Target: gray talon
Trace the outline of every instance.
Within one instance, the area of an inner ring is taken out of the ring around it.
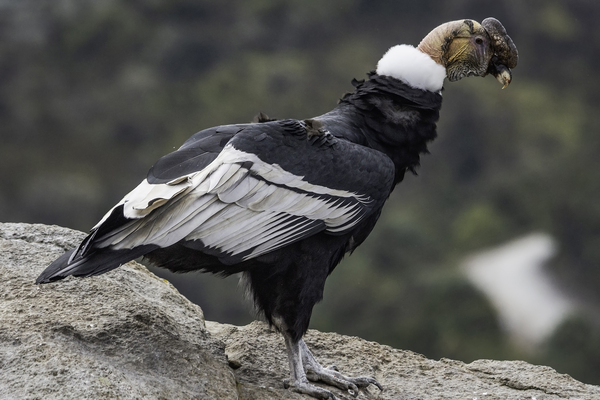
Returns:
[[[351,383],[350,382],[348,391],[353,397],[357,397],[359,393],[359,389],[358,388],[355,384]]]
[[[382,386],[379,382],[372,378],[366,377],[358,377],[356,378],[351,378],[352,382],[356,384],[359,388],[365,388],[371,384],[372,384],[377,387],[380,391],[384,391]]]
[[[284,335],[289,356],[291,373],[291,379],[287,379],[283,381],[284,387],[294,392],[308,395],[321,400],[337,400],[336,396],[331,392],[318,386],[313,385],[309,382],[318,382],[335,387],[350,394],[354,398],[358,397],[360,390],[372,384],[383,390],[382,386],[374,379],[369,377],[348,377],[341,374],[335,365],[324,368],[318,363],[302,339],[298,341],[294,341],[288,336]]]
[[[284,384],[285,388],[297,393],[301,394],[305,394],[321,400],[339,400],[333,393],[325,389],[318,387],[306,382],[295,381],[293,384],[289,382],[291,380],[285,379]]]

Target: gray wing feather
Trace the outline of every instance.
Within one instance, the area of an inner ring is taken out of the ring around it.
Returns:
[[[116,206],[123,205],[124,215],[133,221],[95,241],[97,246],[124,250],[151,243],[165,248],[180,241],[201,241],[205,247],[213,249],[225,257],[233,256],[250,251],[243,259],[255,257],[286,245],[317,229],[338,232],[358,223],[369,201],[368,196],[331,189],[304,181],[302,177],[263,162],[254,155],[237,150],[228,144],[219,156],[203,170],[173,180],[167,183],[151,184],[145,180]]]

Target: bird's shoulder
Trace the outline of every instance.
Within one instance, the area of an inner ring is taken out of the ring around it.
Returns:
[[[393,163],[385,154],[367,147],[333,135],[316,119],[303,120],[291,119],[282,119],[256,123],[224,125],[203,130],[193,135],[177,150],[164,156],[156,162],[148,172],[147,181],[152,184],[163,184],[203,170],[219,156],[223,157],[228,152],[236,151],[236,161],[241,162],[259,162],[263,165],[277,167],[301,177],[311,183],[334,188],[372,194],[376,197],[387,197],[386,191],[390,189],[394,168]]]
[[[160,158],[149,170],[147,178],[148,182],[155,184],[165,183],[194,172],[198,172],[213,162],[223,150],[228,142],[234,138],[238,148],[242,146],[245,150],[260,152],[262,156],[283,144],[292,147],[300,143],[298,139],[309,132],[307,137],[311,137],[311,129],[305,129],[306,123],[295,120],[275,120],[264,118],[252,123],[223,125],[202,130],[194,134],[188,139],[176,150]]]
[[[162,157],[152,166],[147,175],[148,182],[155,184],[166,183],[178,178],[200,170],[204,168],[214,160],[231,138],[244,129],[248,124],[234,124],[232,125],[224,125],[206,129],[198,132],[193,135],[178,149]]]

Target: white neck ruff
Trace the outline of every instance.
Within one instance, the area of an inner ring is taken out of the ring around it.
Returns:
[[[410,45],[396,45],[388,50],[378,62],[376,71],[378,75],[384,75],[399,79],[414,88],[435,92],[439,92],[442,88],[446,73],[445,67],[435,62],[431,57]]]

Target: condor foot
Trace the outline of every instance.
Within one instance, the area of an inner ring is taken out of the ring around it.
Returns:
[[[295,341],[288,335],[284,334],[290,365],[291,379],[284,380],[284,387],[298,393],[308,395],[321,400],[338,400],[336,396],[328,390],[311,384],[309,381],[316,382],[320,382],[335,387],[344,391],[356,398],[359,394],[359,390],[367,387],[372,384],[382,390],[383,388],[375,379],[367,377],[348,377],[341,374],[335,366],[324,368],[318,363],[302,339]]]
[[[359,390],[365,388],[371,384],[375,385],[380,391],[384,389],[375,379],[367,377],[347,377],[341,374],[335,366],[324,368],[314,364],[306,368],[306,375],[308,380],[315,382],[322,382],[328,385],[333,386],[346,391],[355,397],[358,396]]]
[[[307,382],[298,381],[292,382],[287,378],[284,382],[284,387],[294,392],[308,395],[320,400],[339,400],[333,393],[328,390],[318,387]]]
[[[372,384],[382,391],[383,387],[375,379],[368,377],[348,377],[340,373],[336,366],[332,366],[325,368],[318,363],[308,348],[303,340],[299,340],[299,345],[301,352],[303,364],[307,379],[313,382],[322,382],[328,385],[336,387],[349,393],[355,397],[359,395],[359,389],[363,389]]]

